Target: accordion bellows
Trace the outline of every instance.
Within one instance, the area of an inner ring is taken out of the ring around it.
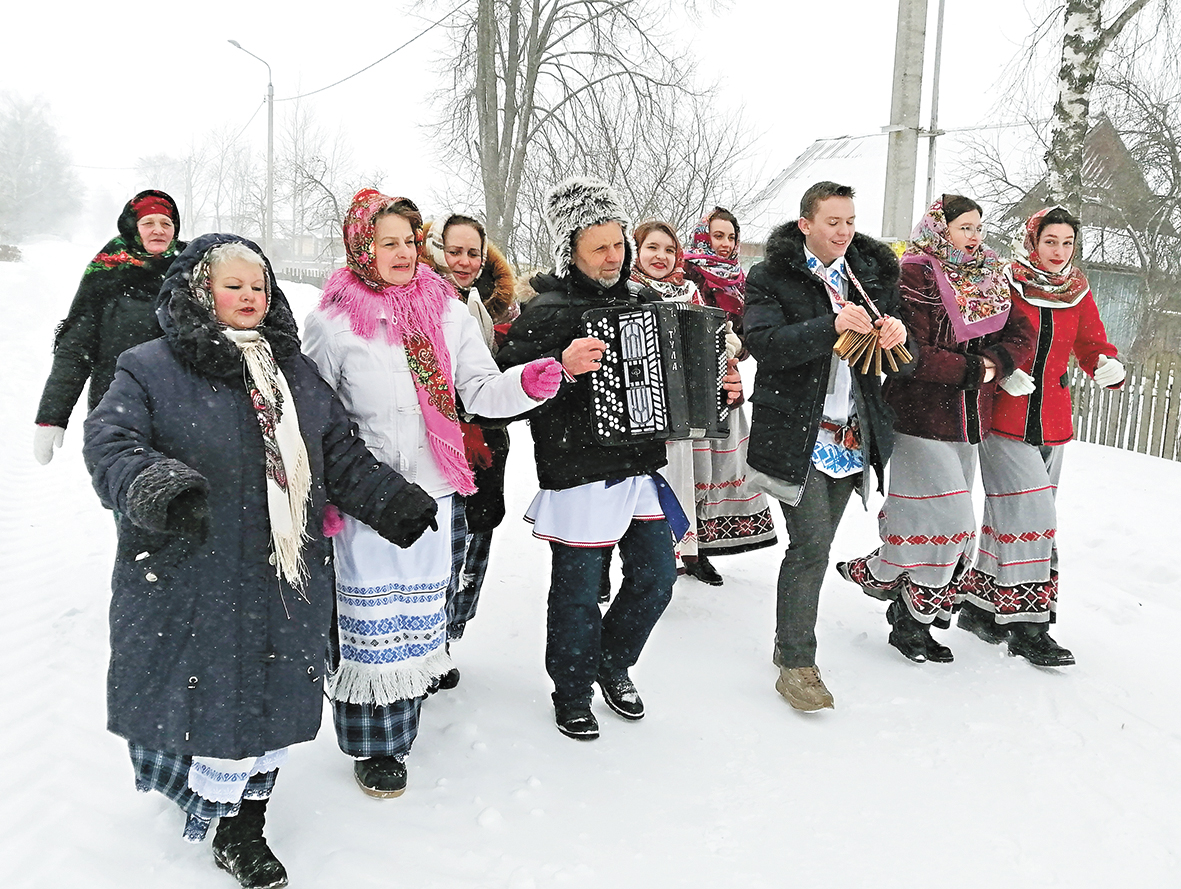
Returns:
[[[625,444],[643,441],[667,441],[693,439],[725,439],[729,433],[727,394],[721,384],[728,368],[725,347],[726,315],[722,310],[676,302],[668,302],[590,310],[583,315],[585,333],[607,343],[600,369],[590,372],[592,431],[599,444]]]

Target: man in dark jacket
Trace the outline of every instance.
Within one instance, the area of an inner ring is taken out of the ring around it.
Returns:
[[[634,304],[644,296],[632,296],[627,285],[631,262],[627,221],[614,190],[602,183],[576,177],[559,184],[547,198],[547,219],[554,241],[555,270],[531,280],[538,295],[525,305],[496,358],[503,369],[549,355],[562,362],[566,375],[559,394],[529,416],[541,491],[527,513],[536,535],[551,542],[552,574],[548,605],[546,667],[555,687],[553,698],[558,729],[568,736],[588,740],[598,737],[598,724],[589,707],[597,680],[608,706],[625,719],[641,719],[645,709],[629,675],[653,627],[670,600],[676,576],[670,520],[685,517],[657,470],[667,462],[663,441],[604,446],[593,441],[588,372],[599,368],[605,343],[584,333],[583,314],[590,309]],[[598,595],[603,566],[618,542],[624,570],[624,582],[606,614],[599,616]]]
[[[822,181],[807,189],[801,201],[801,219],[777,227],[768,238],[765,261],[755,265],[747,279],[746,345],[758,363],[753,394],[753,413],[748,455],[752,483],[781,501],[790,537],[778,578],[774,661],[781,669],[775,688],[798,710],[813,711],[834,706],[817,668],[815,626],[819,594],[837,526],[852,492],[859,487],[864,503],[869,493],[865,469],[874,468],[880,492],[884,468],[893,446],[892,413],[882,398],[881,379],[872,370],[866,374],[835,357],[833,347],[842,332],[876,333],[884,350],[903,343],[908,334],[897,316],[899,265],[889,246],[854,231],[853,188]],[[899,365],[899,373],[911,372],[914,363]]]

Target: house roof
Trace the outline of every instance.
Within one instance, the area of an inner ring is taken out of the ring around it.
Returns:
[[[845,136],[815,141],[789,165],[771,180],[755,197],[742,222],[743,242],[762,243],[775,226],[799,218],[799,203],[804,191],[815,182],[829,180],[852,186],[856,191],[857,229],[873,235],[880,231],[884,200],[884,184],[886,164],[887,137],[884,133],[865,136]]]
[[[1108,118],[1100,118],[1087,134],[1083,148],[1083,205],[1081,219],[1084,226],[1122,230],[1128,228],[1142,232],[1155,224],[1151,214],[1160,202],[1150,188],[1139,165]],[[1045,205],[1048,179],[1046,175],[1024,197],[1004,215],[1007,220],[1026,219]],[[1166,219],[1161,228],[1161,233],[1175,237],[1178,233]]]

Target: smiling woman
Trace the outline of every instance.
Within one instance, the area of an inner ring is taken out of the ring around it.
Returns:
[[[267,801],[289,746],[315,737],[322,715],[323,656],[333,613],[334,577],[328,542],[321,532],[327,497],[388,540],[409,546],[435,514],[435,501],[369,453],[337,398],[302,353],[291,309],[257,246],[234,235],[212,234],[199,237],[175,260],[157,301],[163,336],[124,352],[109,390],[86,421],[84,455],[100,500],[116,513],[120,541],[112,580],[108,727],[128,742],[139,791],[160,791],[187,812],[186,839],[200,841],[219,818],[212,845],[215,862],[249,888],[286,886],[286,872],[262,838]]]

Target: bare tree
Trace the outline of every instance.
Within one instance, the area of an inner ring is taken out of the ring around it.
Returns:
[[[544,225],[544,197],[548,188],[575,170],[615,184],[635,221],[658,217],[683,230],[697,221],[705,210],[720,202],[740,215],[759,177],[744,174],[751,145],[740,111],[724,116],[712,112],[709,97],[691,93],[652,110],[630,104],[627,91],[616,86],[603,90],[588,102],[589,115],[581,121],[576,140],[561,131],[548,134],[528,159],[519,197],[516,236],[517,255],[529,264],[544,265],[549,261],[549,234]]]
[[[440,106],[449,109],[437,126],[443,143],[450,146],[448,159],[462,177],[481,185],[490,239],[515,253],[514,227],[533,152],[582,145],[584,124],[596,117],[596,104],[609,86],[627,94],[627,106],[647,115],[686,91],[687,75],[684,64],[666,49],[656,27],[670,8],[679,5],[668,0],[477,0],[476,5],[456,11],[452,49],[447,64],[454,81],[440,93]]]
[[[71,168],[59,137],[49,118],[48,106],[39,99],[27,100],[5,95],[0,111],[0,240],[15,242],[29,235],[60,231],[77,209],[81,187]]]

